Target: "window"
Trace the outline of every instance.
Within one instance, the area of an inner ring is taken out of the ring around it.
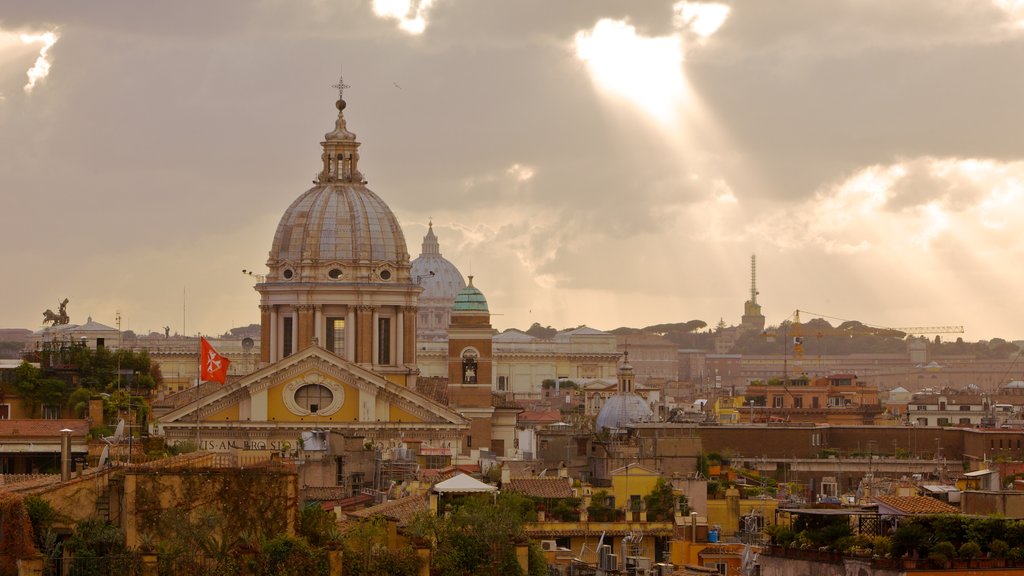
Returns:
[[[345,352],[345,318],[328,318],[326,328],[326,349],[344,358]]]
[[[639,512],[641,508],[641,495],[630,495],[629,506],[629,510],[633,512]]]
[[[332,391],[328,388],[320,384],[308,384],[295,391],[295,401],[297,405],[313,414],[315,414],[330,405],[334,398]]]
[[[336,485],[340,486],[344,485],[344,456],[336,456]]]
[[[510,376],[498,376],[498,391],[507,391],[509,388],[509,384]]]
[[[0,420],[5,420],[10,419],[11,413],[11,408],[10,404],[0,404]]]
[[[577,450],[576,452],[577,456],[584,457],[587,455],[587,438],[577,438]]]
[[[937,425],[940,426],[948,426],[949,424],[949,419],[947,418],[938,418],[937,421]]]
[[[55,420],[61,418],[61,411],[59,406],[47,405],[43,407],[43,419]]]
[[[817,396],[813,396],[815,397],[812,397],[812,408],[816,408],[815,409],[820,407],[819,403],[819,399]]]
[[[971,406],[967,405],[960,405],[959,408],[960,411],[969,411],[971,410]]]
[[[922,426],[928,426],[928,418],[917,418],[917,423]]]
[[[774,397],[773,398],[773,407],[776,408],[782,408],[783,406],[783,400],[784,400],[782,396],[776,396]]]
[[[291,355],[293,352],[292,342],[293,334],[293,319],[290,317],[283,318],[282,343],[282,356],[286,357]]]
[[[705,563],[705,567],[714,568],[719,574],[723,575],[727,575],[727,564],[722,562],[717,562],[709,561]]]
[[[390,345],[391,341],[391,333],[390,329],[391,323],[391,318],[378,318],[378,354],[377,363],[381,365],[387,365],[391,363]]]
[[[466,350],[462,354],[462,372],[463,374],[462,383],[467,384],[477,384],[477,365],[478,353],[473,349],[471,348]]]
[[[959,420],[959,424],[964,425],[969,425],[972,423],[971,422],[970,418],[960,418]]]
[[[927,410],[927,406],[923,405],[917,405],[916,408],[916,410],[921,411]]]
[[[801,396],[795,396],[793,399],[793,407],[796,408],[802,408],[803,406],[803,397]]]
[[[354,495],[360,494],[363,487],[364,481],[364,473],[353,473],[350,478],[352,493]]]
[[[468,448],[472,448],[472,435],[467,435],[466,438],[466,447]],[[547,447],[545,446],[547,445],[542,443],[542,448]]]

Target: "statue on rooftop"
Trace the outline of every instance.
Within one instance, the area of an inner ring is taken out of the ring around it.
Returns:
[[[63,301],[59,301],[59,306],[58,313],[54,313],[51,309],[47,309],[43,314],[44,318],[44,324],[49,323],[54,326],[61,325],[65,325],[69,323],[69,317],[66,311],[66,307],[69,301],[66,297]]]

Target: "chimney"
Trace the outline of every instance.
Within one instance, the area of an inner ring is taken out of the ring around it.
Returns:
[[[501,482],[503,485],[511,480],[511,468],[506,464],[502,465],[501,472]]]
[[[71,480],[71,439],[72,429],[65,428],[60,431],[61,433],[61,481],[64,482]]]
[[[566,463],[562,461],[559,466],[558,475],[561,478],[568,478],[568,471]]]

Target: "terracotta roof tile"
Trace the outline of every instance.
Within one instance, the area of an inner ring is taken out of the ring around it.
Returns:
[[[933,514],[956,513],[961,512],[958,508],[934,498],[927,496],[878,496],[873,499],[880,504],[904,514]]]
[[[68,419],[51,420],[45,419],[12,419],[10,420],[0,420],[0,438],[26,437],[59,439],[61,429],[67,428],[72,430],[72,437],[85,437],[89,431],[89,424],[88,420]]]
[[[565,478],[553,477],[537,477],[535,478],[513,478],[501,485],[503,490],[532,497],[545,498],[568,498],[573,496],[569,480]]]
[[[428,501],[426,495],[412,495],[387,502],[360,510],[348,513],[349,518],[364,519],[380,516],[397,521],[399,526],[406,526],[418,513],[428,509]]]
[[[524,422],[547,423],[552,423],[560,421],[561,417],[561,412],[557,410],[546,410],[542,411],[536,410],[522,411],[518,416],[518,422]]]

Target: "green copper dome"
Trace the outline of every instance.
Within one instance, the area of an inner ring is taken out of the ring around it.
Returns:
[[[456,295],[453,305],[453,311],[464,311],[489,313],[488,305],[484,296],[480,290],[473,286],[473,276],[468,276],[469,284]]]

